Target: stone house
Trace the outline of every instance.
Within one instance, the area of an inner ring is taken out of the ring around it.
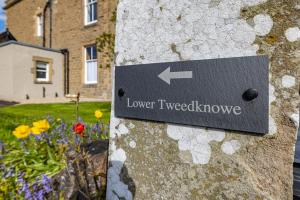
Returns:
[[[96,38],[105,33],[114,33],[114,13],[117,2],[114,0],[6,0],[5,9],[7,17],[7,27],[9,31],[18,42],[24,43],[51,49],[61,49],[64,56],[64,66],[62,70],[64,81],[64,94],[74,94],[80,92],[81,96],[87,97],[98,98],[104,100],[110,100],[111,96],[111,73],[110,66],[111,60],[105,54],[105,50],[100,53],[97,50]]]

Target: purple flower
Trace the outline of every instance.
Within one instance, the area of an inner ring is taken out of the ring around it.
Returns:
[[[104,130],[103,133],[103,134],[107,135],[108,134],[108,130]]]
[[[66,138],[62,138],[64,139],[60,139],[56,140],[56,143],[61,144],[68,144],[68,139]]]
[[[25,193],[25,197],[23,198],[28,199],[32,199],[32,195],[29,187],[27,182],[24,180],[22,176],[23,176],[22,174],[20,178],[20,175],[18,178],[19,184],[20,182],[22,186],[21,187],[18,192],[20,194]]]
[[[35,195],[33,195],[35,200],[44,200],[45,192],[42,188],[41,190],[37,190],[34,194]]]
[[[42,134],[38,134],[40,135],[34,135],[34,136],[37,141],[41,141],[42,139]]]
[[[32,195],[30,191],[28,185],[25,191],[25,197],[23,198],[28,199],[32,199]]]
[[[48,193],[52,191],[51,184],[51,179],[46,176],[47,175],[42,175],[42,181],[43,187],[46,193]]]

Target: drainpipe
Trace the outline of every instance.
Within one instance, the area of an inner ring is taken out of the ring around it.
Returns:
[[[50,17],[49,21],[50,25],[49,23],[50,28],[50,32],[49,35],[50,33],[49,38],[49,47],[52,48],[52,0],[48,0],[50,9]]]
[[[62,49],[61,51],[64,56],[64,95],[70,94],[69,93],[69,53],[68,49]]]

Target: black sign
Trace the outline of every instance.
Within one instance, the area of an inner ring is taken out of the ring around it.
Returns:
[[[268,90],[268,58],[264,56],[232,58],[176,62],[136,65],[115,67],[115,115],[119,117],[123,117],[158,121],[215,128],[261,133],[268,133]]]

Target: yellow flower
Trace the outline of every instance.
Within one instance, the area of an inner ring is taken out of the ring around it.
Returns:
[[[56,121],[59,122],[62,120],[59,118],[58,117]]]
[[[13,135],[18,138],[26,138],[29,134],[30,136],[30,127],[26,125],[22,125],[18,126],[13,132]]]
[[[96,110],[95,113],[95,117],[98,119],[102,118],[103,114],[100,110]]]
[[[33,128],[32,126],[31,131],[32,133],[37,135],[47,131],[49,130],[50,126],[49,122],[46,120],[41,120],[33,123]]]

